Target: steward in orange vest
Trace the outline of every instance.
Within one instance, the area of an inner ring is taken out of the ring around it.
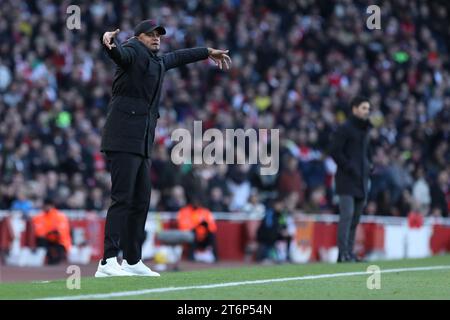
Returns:
[[[66,215],[56,209],[52,200],[47,197],[44,201],[44,207],[42,212],[32,218],[32,223],[36,239],[36,245],[39,247],[45,247],[47,250],[47,264],[56,264],[65,259],[71,247],[71,240],[69,220]]]
[[[211,211],[200,206],[199,200],[193,199],[190,204],[180,209],[177,218],[178,228],[181,230],[194,232],[195,240],[189,251],[189,257],[192,261],[196,249],[206,249],[207,247],[211,247],[216,261],[217,261],[217,252],[215,235],[217,231],[217,226]]]

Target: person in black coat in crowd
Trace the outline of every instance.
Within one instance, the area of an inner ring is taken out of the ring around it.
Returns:
[[[371,126],[369,121],[370,105],[368,99],[361,97],[355,97],[351,103],[351,114],[349,118],[345,123],[338,127],[331,138],[330,153],[337,165],[337,172],[335,178],[335,182],[336,192],[339,196],[339,204],[340,218],[338,228],[338,241],[339,253],[338,262],[359,261],[358,257],[353,252],[353,248],[355,239],[356,229],[367,199],[369,184],[369,177],[371,169],[370,140],[369,133]]]
[[[231,60],[226,51],[203,47],[178,50],[159,56],[161,36],[166,34],[166,30],[154,20],[144,20],[134,28],[134,36],[121,45],[114,39],[120,30],[103,33],[102,42],[108,55],[117,64],[112,89],[112,98],[109,104],[106,120],[102,133],[101,151],[105,153],[111,173],[111,205],[108,209],[105,228],[104,254],[96,272],[95,277],[118,276],[134,274],[153,276],[160,276],[141,262],[141,249],[145,236],[144,227],[149,207],[151,187],[150,180],[150,159],[157,121],[159,115],[158,108],[163,78],[166,71],[190,63],[210,58],[221,68],[229,68]],[[123,262],[120,266],[116,259],[120,250],[123,250]]]
[[[441,171],[438,175],[437,180],[432,184],[431,189],[431,214],[434,216],[448,217],[447,193],[449,189],[450,185],[449,180],[450,182],[448,171]]]

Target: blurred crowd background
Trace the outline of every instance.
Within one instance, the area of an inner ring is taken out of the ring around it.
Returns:
[[[262,213],[264,203],[281,195],[290,210],[308,213],[337,213],[333,189],[333,175],[337,167],[327,153],[330,133],[347,118],[349,101],[356,95],[366,95],[372,105],[374,169],[366,214],[404,216],[413,211],[426,215],[447,216],[450,206],[450,60],[450,4],[445,1],[418,1],[396,0],[376,1],[381,9],[381,30],[370,30],[365,26],[369,15],[365,11],[372,1],[253,1],[243,0],[215,1],[102,1],[34,1],[1,0],[0,17],[0,209],[16,209],[25,211],[42,208],[44,198],[51,197],[60,209],[107,210],[109,203],[110,177],[105,159],[100,150],[101,131],[105,121],[115,66],[103,51],[100,41],[102,33],[120,28],[119,40],[124,41],[132,36],[133,26],[143,19],[158,18],[168,31],[162,40],[161,52],[188,47],[205,46],[230,50],[234,68],[224,72],[207,60],[168,72],[165,78],[154,150],[151,179],[153,186],[151,210],[178,211],[192,196],[201,197],[204,205],[212,211]],[[192,128],[193,120],[203,120],[203,128],[280,128],[280,169],[277,175],[261,176],[257,165],[175,165],[170,161],[172,131],[177,128]],[[81,30],[68,30],[66,8],[72,4],[80,5],[81,13]]]

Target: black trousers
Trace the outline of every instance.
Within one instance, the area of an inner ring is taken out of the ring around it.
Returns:
[[[111,204],[107,213],[105,228],[104,252],[103,256],[105,260],[112,257],[116,257],[121,249],[123,252],[123,258],[130,264],[136,264],[141,258],[141,253],[142,245],[145,239],[145,224],[150,203],[151,188],[150,175],[150,159],[141,156],[136,154],[121,152],[106,152],[106,157],[110,168],[112,185],[111,190]]]
[[[340,215],[338,227],[338,246],[340,255],[348,255],[353,253],[353,249],[355,240],[357,226],[359,223],[361,214],[362,214],[365,204],[365,199],[359,199],[351,196],[345,195],[339,195],[339,203]]]

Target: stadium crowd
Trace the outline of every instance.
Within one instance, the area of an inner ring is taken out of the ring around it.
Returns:
[[[114,65],[104,53],[99,39],[105,31],[120,28],[119,41],[132,37],[132,26],[149,17],[158,18],[168,31],[162,42],[161,51],[165,52],[185,47],[206,46],[229,49],[234,68],[224,72],[207,60],[168,72],[165,79],[154,149],[151,179],[153,185],[151,210],[177,211],[186,204],[188,193],[200,197],[211,211],[264,213],[263,203],[282,194],[289,209],[309,213],[336,213],[336,200],[333,194],[333,175],[337,167],[327,153],[330,135],[335,127],[347,117],[349,100],[356,95],[366,95],[372,103],[372,137],[374,169],[366,214],[404,216],[415,210],[427,215],[448,216],[450,205],[450,26],[450,5],[444,1],[385,0],[381,6],[381,30],[371,30],[366,27],[368,1],[285,1],[215,0],[163,1],[86,1],[78,4],[81,10],[81,30],[69,30],[66,25],[68,1],[21,1],[3,0],[0,16],[0,209],[28,210],[42,207],[44,197],[51,197],[58,208],[73,209],[107,210],[109,202],[110,179],[104,156],[100,151],[100,139],[109,101]],[[280,128],[281,165],[278,175],[259,175],[258,165],[174,165],[171,160],[171,132],[177,128],[192,128],[193,120],[203,120],[203,128]]]

